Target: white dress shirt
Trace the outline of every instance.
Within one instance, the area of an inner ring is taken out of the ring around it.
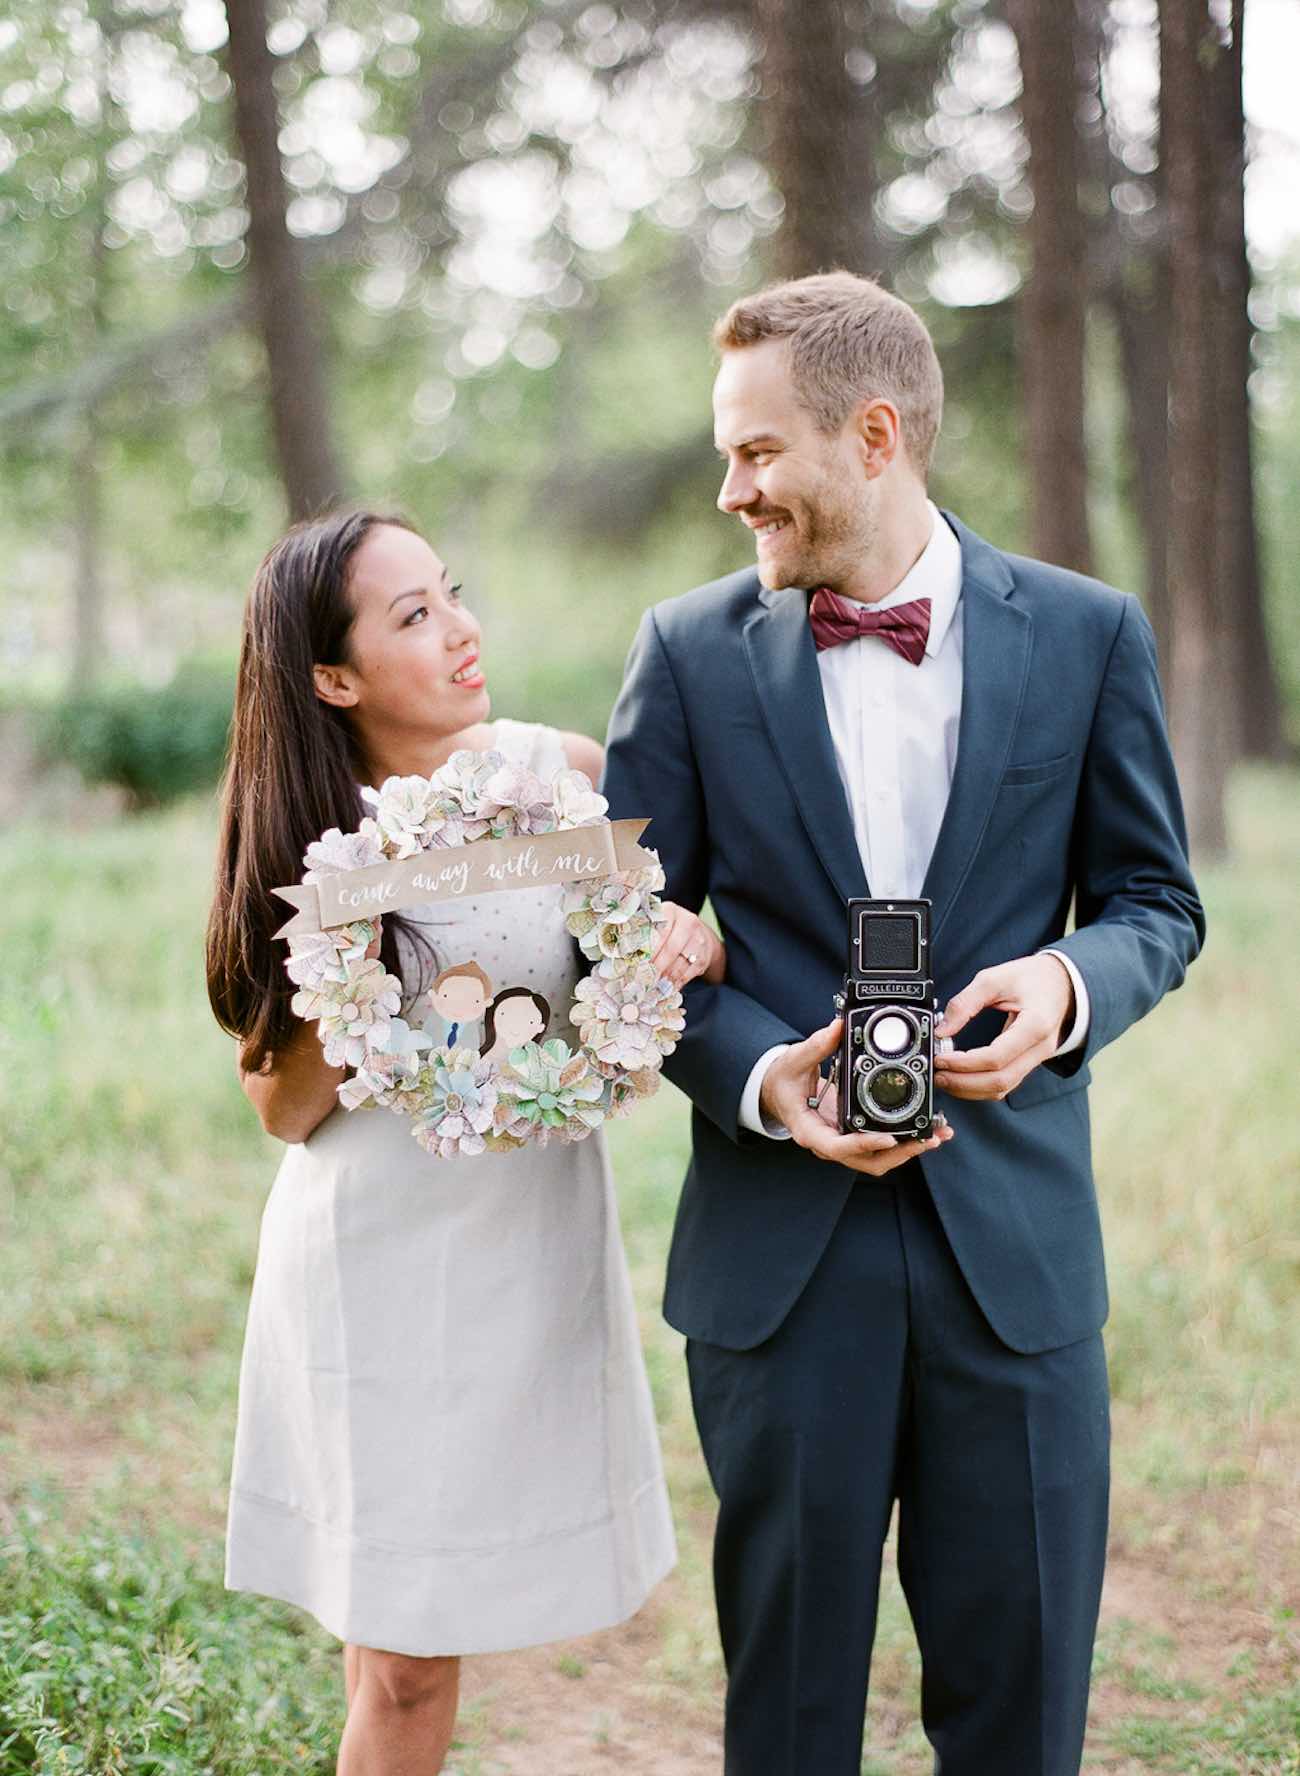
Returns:
[[[872,606],[879,611],[923,597],[931,601],[930,630],[923,659],[915,667],[878,635],[866,635],[818,653],[817,659],[827,719],[865,873],[873,898],[918,899],[947,805],[956,759],[962,696],[962,568],[960,542],[931,503],[932,531],[927,547],[896,588]],[[759,1096],[766,1070],[787,1045],[778,1045],[760,1056],[749,1076],[740,1106],[740,1126],[780,1139],[789,1131],[760,1117]],[[1076,1017],[1059,1055],[1083,1045],[1090,1013],[1086,989],[1076,966],[1060,951],[1048,950],[1065,964],[1075,991]]]

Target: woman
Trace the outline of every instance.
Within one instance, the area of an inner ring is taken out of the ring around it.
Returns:
[[[305,847],[331,826],[354,831],[365,813],[359,789],[392,776],[430,775],[458,749],[500,750],[545,777],[572,766],[598,778],[602,750],[590,737],[489,718],[478,625],[434,550],[404,520],[358,511],[296,526],[262,562],[246,609],[208,954],[209,995],[219,1022],[239,1039],[238,1075],[266,1130],[288,1143],[264,1216],[241,1375],[227,1554],[227,1584],[299,1603],[344,1642],[348,1711],[338,1758],[341,1776],[438,1772],[455,1725],[459,1654],[520,1647],[592,1631],[629,1617],[674,1562],[671,1525],[603,1142],[434,1161],[413,1141],[406,1117],[337,1108],[341,1071],[326,1065],[315,1030],[293,1017],[272,887],[299,880]],[[413,1006],[450,964],[566,1007],[579,972],[552,887],[429,906],[385,921],[378,952]],[[655,961],[676,983],[724,971],[722,944],[695,916],[675,907]]]
[[[487,1008],[485,1018],[486,1034],[480,1049],[481,1056],[500,1066],[504,1064],[513,1048],[542,1039],[550,1020],[550,1007],[542,996],[526,988],[512,987],[499,992]]]

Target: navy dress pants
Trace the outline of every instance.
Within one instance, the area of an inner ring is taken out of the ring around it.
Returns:
[[[721,1638],[728,1667],[725,1776],[859,1776],[882,1549],[895,1497],[899,1504],[898,1563],[923,1662],[921,1717],[941,1776],[1076,1776],[1080,1763],[1107,1530],[1109,1439],[1108,1387],[1101,1335],[1037,1355],[1018,1355],[996,1339],[963,1281],[918,1165],[856,1186],[810,1283],[776,1333],[757,1348],[738,1352],[691,1340],[687,1353],[696,1420],[719,1505],[714,1567]]]

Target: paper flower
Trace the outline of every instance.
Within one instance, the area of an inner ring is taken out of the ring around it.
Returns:
[[[294,934],[288,938],[289,954],[285,966],[291,980],[300,987],[318,991],[325,983],[346,984],[350,965],[363,959],[376,934],[376,925],[364,920],[329,930]]]
[[[648,896],[662,893],[666,884],[665,874],[660,863],[657,851],[647,847],[646,854],[654,860],[650,866],[639,870],[621,872],[616,879],[636,888]]]
[[[445,1049],[434,1050],[426,1078],[426,1101],[414,1124],[415,1139],[429,1152],[441,1158],[478,1155],[486,1149],[485,1136],[492,1130],[497,1101],[497,1088],[491,1064],[468,1049]]]
[[[604,1120],[605,1112],[601,1102],[605,1085],[584,1054],[572,1052],[562,1040],[553,1039],[543,1044],[530,1043],[512,1050],[498,1080],[499,1097],[511,1105],[512,1121],[527,1127],[535,1139],[553,1130],[566,1140],[581,1139]]]
[[[411,1116],[423,1107],[426,1095],[422,1087],[423,1052],[432,1046],[432,1038],[423,1031],[411,1028],[400,1016],[389,1020],[382,1049],[370,1051],[355,1073],[338,1086],[339,1101],[349,1110],[370,1102]]]
[[[506,761],[504,755],[494,751],[483,753],[462,749],[454,753],[434,774],[433,781],[438,790],[437,804],[445,810],[448,817],[460,817],[466,843],[481,837],[489,832],[489,824],[483,813],[486,783]]]
[[[489,1151],[511,1151],[523,1146],[533,1137],[535,1124],[521,1112],[520,1105],[514,1098],[499,1096],[494,1114],[492,1131],[485,1137]],[[543,1128],[540,1144],[545,1144],[545,1132]],[[498,1078],[498,1092],[500,1092],[500,1082]]]
[[[410,1115],[423,1106],[425,1093],[420,1089],[421,1055],[416,1048],[400,1052],[379,1051],[368,1054],[365,1061],[337,1089],[338,1099],[345,1109],[352,1110],[366,1104],[374,1104]]]
[[[565,893],[566,928],[578,941],[583,953],[593,960],[650,954],[658,905],[640,890],[621,880],[579,883]]]
[[[570,828],[599,822],[607,814],[608,801],[594,789],[588,777],[579,770],[570,769],[558,773],[553,781],[552,792],[556,822],[559,828]]]
[[[660,1067],[664,1056],[672,1052],[685,1022],[680,993],[646,961],[632,964],[607,959],[578,985],[570,1020],[581,1030],[583,1043],[603,1066],[631,1072]]]
[[[328,1065],[359,1067],[371,1052],[383,1048],[392,1021],[401,1009],[401,982],[387,973],[379,960],[373,959],[350,966],[346,986],[328,982],[318,989],[304,988],[292,997],[291,1008],[299,1017],[317,1021]]]
[[[514,761],[505,761],[483,784],[477,811],[488,821],[493,838],[555,831],[556,823],[551,795],[546,785],[530,770]]]
[[[605,1102],[608,1116],[613,1120],[628,1115],[636,1103],[658,1091],[661,1081],[661,1072],[653,1068],[645,1068],[635,1072],[607,1079]]]
[[[368,788],[362,791],[363,799],[375,809],[374,817],[387,857],[400,860],[415,855],[424,848],[425,832],[434,792],[430,779],[418,776],[392,776],[385,780],[378,792]]]
[[[474,838],[483,836],[488,832],[487,822],[468,819],[455,796],[441,788],[430,800],[423,836],[425,849],[437,849],[460,846]]]
[[[306,871],[302,879],[308,884],[329,875],[362,868],[385,861],[382,838],[374,818],[364,817],[355,833],[344,834],[337,828],[328,829],[320,839],[308,845],[304,860]]]

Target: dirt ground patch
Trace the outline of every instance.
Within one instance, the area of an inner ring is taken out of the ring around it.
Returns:
[[[1123,1481],[1117,1486],[1085,1768],[1091,1776],[1144,1776],[1181,1767],[1152,1754],[1135,1756],[1122,1748],[1122,1723],[1180,1721],[1192,1714],[1217,1715],[1248,1695],[1279,1691],[1298,1680],[1296,1536],[1300,1525],[1300,1427],[1273,1426],[1236,1451],[1241,1465],[1231,1480],[1165,1492]],[[665,1649],[684,1620],[699,1619],[699,1595],[691,1597],[679,1571],[664,1583],[646,1609],[624,1626],[573,1642],[465,1661],[461,1749],[452,1755],[447,1776],[716,1776],[721,1766],[721,1669],[666,1676]],[[57,1485],[74,1519],[94,1510],[106,1487],[130,1483],[145,1512],[164,1510],[170,1523],[219,1536],[221,1500],[180,1481],[181,1462],[135,1444],[119,1418],[61,1409],[35,1392],[0,1424],[0,1453],[24,1457],[0,1487],[0,1525],[9,1514],[6,1494],[38,1472]],[[932,1764],[915,1728],[915,1668],[896,1646],[876,1661],[868,1736],[875,1768],[892,1776],[927,1776]],[[691,1512],[682,1530],[703,1556],[710,1538],[707,1514]],[[1257,1765],[1225,1761],[1215,1768],[1253,1770]]]
[[[566,1645],[466,1660],[463,1691],[467,1704],[482,1704],[487,1730],[476,1748],[483,1776],[608,1776],[614,1769],[629,1776],[717,1776],[722,1760],[720,1701],[707,1706],[651,1675],[659,1664],[665,1623],[675,1609],[677,1580],[669,1579],[649,1607],[625,1626]]]
[[[1244,1471],[1237,1483],[1153,1498],[1137,1488],[1118,1488],[1099,1634],[1086,1767],[1091,1776],[1149,1776],[1154,1762],[1119,1749],[1121,1723],[1188,1719],[1189,1711],[1222,1712],[1247,1694],[1281,1689],[1296,1681],[1300,1657],[1295,1630],[1297,1529],[1300,1522],[1300,1430],[1274,1427],[1240,1452]],[[631,1776],[717,1776],[721,1768],[721,1679],[702,1696],[655,1677],[664,1630],[680,1607],[677,1579],[670,1579],[646,1611],[622,1628],[569,1645],[466,1662],[465,1700],[483,1707],[483,1729],[474,1746],[474,1776],[601,1776],[615,1767]],[[869,1735],[873,1756],[895,1776],[929,1776],[931,1756],[917,1747],[913,1675],[882,1659],[873,1682]]]

